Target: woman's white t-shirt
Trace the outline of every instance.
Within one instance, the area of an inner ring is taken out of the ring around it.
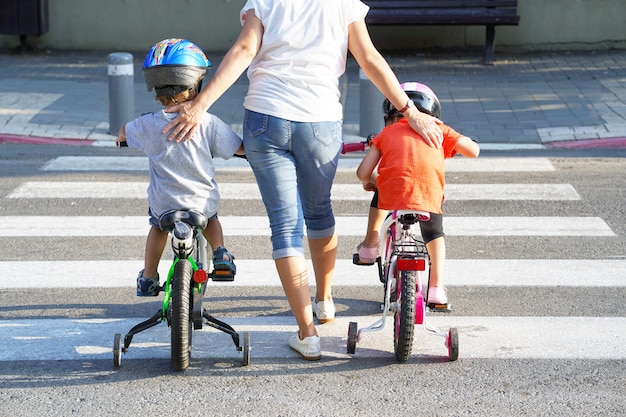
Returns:
[[[250,83],[248,93],[244,101],[244,107],[249,110],[293,121],[308,122],[341,120],[343,116],[340,99],[339,78],[345,72],[348,47],[348,25],[364,17],[370,8],[358,0],[248,0],[241,12],[242,25],[248,10],[254,9],[255,16],[261,20],[264,30],[261,48],[248,69],[247,73]]]

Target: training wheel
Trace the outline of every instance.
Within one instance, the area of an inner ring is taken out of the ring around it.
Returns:
[[[350,354],[355,354],[356,350],[356,346],[358,337],[358,323],[354,322],[350,322],[349,325],[348,331],[347,346],[347,353]]]
[[[114,335],[113,354],[113,361],[114,367],[119,368],[121,364],[121,334],[117,333]]]
[[[243,335],[243,366],[248,366],[250,363],[250,336],[249,332],[244,332]]]
[[[446,343],[448,349],[449,361],[455,361],[458,359],[459,351],[459,345],[458,332],[456,328],[450,328],[447,336]]]

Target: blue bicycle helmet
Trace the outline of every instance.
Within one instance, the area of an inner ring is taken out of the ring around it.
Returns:
[[[202,50],[196,45],[188,40],[177,38],[170,38],[161,41],[154,45],[145,58],[142,69],[148,92],[154,88],[157,96],[171,96],[194,87],[203,78],[211,64]]]
[[[407,82],[400,85],[421,112],[426,113],[435,117],[440,118],[441,114],[441,106],[439,100],[435,94],[427,85],[416,82]],[[384,119],[385,121],[392,117],[397,116],[402,117],[402,114],[392,105],[388,99],[384,99],[383,106]]]

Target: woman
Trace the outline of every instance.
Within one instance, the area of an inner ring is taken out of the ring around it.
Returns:
[[[307,360],[321,359],[320,341],[313,320],[313,312],[321,323],[334,319],[335,311],[331,291],[337,246],[334,217],[330,200],[330,191],[335,174],[342,141],[342,108],[340,103],[339,78],[345,70],[348,49],[370,80],[401,112],[411,125],[429,145],[439,147],[442,141],[441,132],[431,117],[418,111],[400,85],[388,64],[372,44],[364,20],[369,8],[359,0],[248,0],[241,12],[242,29],[238,38],[226,55],[206,87],[194,100],[171,109],[180,113],[164,130],[171,140],[185,140],[193,134],[203,113],[236,81],[247,67],[250,84],[244,103],[246,110],[243,131],[244,149],[254,173],[269,217],[272,234],[273,256],[286,296],[298,324],[299,332],[289,339],[289,346]],[[302,241],[304,223],[307,228],[307,237],[316,279],[316,295],[312,307]]]

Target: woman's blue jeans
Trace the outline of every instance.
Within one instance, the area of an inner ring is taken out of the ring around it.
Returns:
[[[254,173],[269,218],[274,259],[303,255],[304,224],[306,224],[308,238],[325,238],[334,235],[335,220],[331,204],[331,188],[336,172],[342,141],[342,121],[308,122],[295,122],[246,110],[243,131],[243,137],[245,153]]]

